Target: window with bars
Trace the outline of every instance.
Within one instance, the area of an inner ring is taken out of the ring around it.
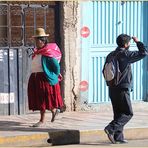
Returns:
[[[41,27],[45,29],[47,34],[50,34],[49,38],[49,42],[54,42],[55,40],[55,24],[56,24],[55,20],[56,2],[51,2],[37,3],[31,2],[27,4],[28,3],[15,2],[11,2],[9,3],[0,3],[0,47],[12,47],[29,46],[33,46],[34,42],[32,37],[37,27]]]

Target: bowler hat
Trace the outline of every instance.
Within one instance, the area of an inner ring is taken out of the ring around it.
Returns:
[[[50,35],[48,34],[46,34],[44,29],[42,28],[37,28],[34,36],[31,37],[46,37]]]

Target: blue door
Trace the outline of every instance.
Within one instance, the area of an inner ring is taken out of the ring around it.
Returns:
[[[81,81],[87,81],[89,85],[88,90],[81,92],[81,99],[83,102],[86,101],[89,103],[96,103],[107,102],[109,101],[108,92],[108,88],[107,88],[102,74],[102,70],[106,55],[111,51],[115,49],[117,45],[116,44],[116,38],[119,34],[124,33],[128,34],[132,36],[136,36],[142,41],[146,44],[148,43],[148,38],[146,33],[148,26],[148,2],[133,1],[128,2],[108,1],[94,1],[90,2],[82,2],[81,13],[81,27],[87,26],[90,31],[90,35],[87,37],[82,37],[82,57],[81,65],[82,69],[81,74]],[[146,63],[148,66],[148,62],[144,59],[132,65],[133,73],[134,86],[133,91],[131,95],[132,100],[146,100],[147,89],[148,87],[146,83],[146,75],[144,71],[148,70]],[[131,50],[135,50],[136,46],[134,42],[131,42]]]

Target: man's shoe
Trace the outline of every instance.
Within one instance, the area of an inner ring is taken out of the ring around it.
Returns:
[[[108,137],[110,141],[114,144],[116,144],[116,142],[114,138],[114,135],[109,132],[110,131],[105,128],[104,130]]]
[[[126,140],[116,140],[116,142],[115,140],[116,144],[125,144],[129,142]]]

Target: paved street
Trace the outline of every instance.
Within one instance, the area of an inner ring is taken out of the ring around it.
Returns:
[[[68,145],[52,146],[48,144],[48,143],[44,145],[35,145],[37,146],[42,147],[46,147],[61,148],[85,148],[83,147],[88,148],[99,148],[101,147],[106,148],[117,147],[121,147],[119,148],[124,147],[135,147],[133,148],[138,147],[148,147],[148,139],[144,139],[146,140],[128,140],[130,141],[126,144],[110,144],[109,142],[93,143],[76,144],[74,145]]]

